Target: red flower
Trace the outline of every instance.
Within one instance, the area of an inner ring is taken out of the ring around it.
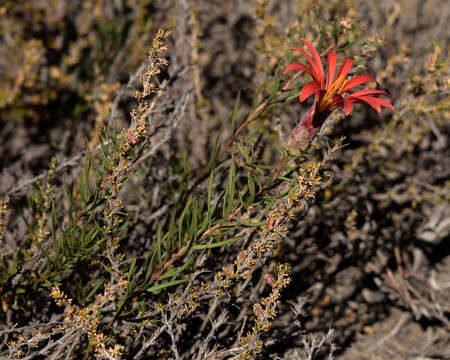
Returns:
[[[337,58],[336,54],[333,50],[328,53],[328,58],[327,77],[325,83],[325,78],[324,69],[319,54],[312,44],[304,39],[300,39],[308,47],[310,54],[300,48],[294,47],[289,50],[295,50],[303,54],[311,67],[301,63],[292,63],[285,69],[284,74],[293,70],[302,70],[308,73],[314,79],[304,86],[300,94],[300,101],[302,102],[315,93],[315,98],[313,106],[304,116],[301,121],[301,125],[310,131],[319,129],[328,116],[337,108],[342,107],[346,116],[350,113],[354,103],[367,103],[380,113],[382,105],[388,109],[395,110],[393,106],[385,100],[370,96],[377,94],[385,95],[390,97],[390,95],[384,91],[372,89],[360,90],[345,96],[342,96],[353,88],[359,85],[370,82],[377,82],[374,78],[368,75],[360,75],[348,80],[345,79],[353,64],[352,60],[348,58],[344,58],[340,69],[335,79],[337,63]]]

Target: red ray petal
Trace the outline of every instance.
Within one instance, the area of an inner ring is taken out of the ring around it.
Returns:
[[[337,59],[337,58],[336,54],[334,50],[331,50],[328,55],[327,60],[328,65],[327,66],[327,76],[326,89],[328,89],[331,84],[334,80],[334,76],[336,71]]]
[[[377,98],[361,96],[356,99],[359,102],[363,101],[365,102],[377,110],[378,113],[382,112],[381,111],[381,106],[383,106],[393,111],[395,110],[393,106],[385,100]]]
[[[344,111],[345,115],[349,115],[353,107],[353,101],[350,99],[344,98],[343,103]]]
[[[311,59],[311,58],[306,51],[300,48],[296,47],[291,47],[293,48],[289,48],[289,50],[294,50],[300,52],[301,54],[305,56],[306,60],[310,63],[312,71],[313,71],[314,75],[311,75],[314,79],[320,83],[321,79],[320,71],[317,65],[314,60]]]
[[[339,81],[335,83],[336,88],[339,88],[353,65],[353,60],[352,60],[348,58],[344,58],[344,59],[341,66],[336,78],[337,79],[339,79]]]
[[[300,102],[302,102],[316,92],[320,90],[320,86],[318,82],[316,81],[311,81],[304,86],[300,94]]]
[[[306,72],[311,75],[313,79],[316,79],[316,77],[313,71],[305,65],[300,63],[293,63],[289,65],[288,65],[284,71],[284,75],[288,72],[294,70],[302,70]]]
[[[320,84],[321,88],[323,86],[324,76],[324,72],[322,63],[319,54],[313,45],[308,41],[302,38],[300,40],[304,42],[307,46],[310,52],[314,59],[317,66],[317,69],[320,75]]]
[[[363,96],[375,94],[380,94],[385,95],[389,97],[392,97],[387,93],[385,92],[380,90],[370,89],[365,89],[367,90],[363,90],[357,91],[348,95],[347,97],[350,98],[357,98],[361,96]]]
[[[376,82],[376,79],[368,75],[359,75],[349,80],[345,85],[340,92],[341,95],[354,87],[369,82]]]

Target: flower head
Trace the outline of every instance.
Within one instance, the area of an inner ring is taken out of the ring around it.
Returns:
[[[353,60],[345,57],[339,71],[336,76],[337,60],[336,52],[332,50],[328,53],[327,62],[328,63],[326,80],[323,66],[319,54],[312,44],[304,39],[299,39],[308,47],[309,53],[302,49],[295,47],[289,49],[297,51],[305,57],[310,66],[300,63],[293,63],[286,67],[284,74],[294,70],[301,70],[306,72],[311,76],[313,80],[307,83],[300,92],[300,101],[302,102],[315,93],[315,99],[312,107],[301,120],[301,125],[310,130],[319,129],[328,116],[336,109],[342,107],[346,116],[350,113],[354,103],[367,103],[380,113],[382,105],[383,106],[394,111],[394,107],[388,101],[369,95],[380,95],[391,96],[382,90],[371,89],[361,90],[348,94],[344,96],[345,93],[357,86],[370,82],[377,82],[374,78],[368,75],[360,75],[348,80],[346,78],[353,64]]]

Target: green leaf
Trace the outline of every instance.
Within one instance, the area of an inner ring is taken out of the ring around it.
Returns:
[[[189,198],[187,202],[185,207],[182,212],[178,222],[178,247],[180,248],[182,247],[183,239],[184,234],[182,230],[183,228],[183,224],[184,218],[189,210],[190,206],[191,206],[192,198]]]
[[[227,219],[229,215],[232,211],[234,206],[235,194],[235,190],[236,182],[235,184],[236,174],[236,169],[234,159],[234,155],[231,160],[231,162],[228,182],[224,199],[223,208],[223,219]]]
[[[238,149],[242,155],[243,155],[245,160],[247,164],[251,164],[252,163],[252,159],[251,161],[247,147],[244,146],[238,143],[237,145]]]
[[[213,168],[214,167],[219,153],[221,148],[221,137],[223,130],[224,126],[224,122],[223,121],[220,129],[216,137],[215,141],[213,145],[211,154],[210,159],[204,171],[205,173],[209,173]]]
[[[269,97],[269,99],[273,98],[277,93],[279,89],[280,83],[279,81],[280,77],[278,76],[274,76],[271,93]],[[278,74],[281,66],[282,62],[279,62],[275,71],[275,74]]]
[[[157,240],[155,245],[158,258],[158,262],[161,266],[162,262],[161,253],[162,233],[162,229],[163,223],[159,223],[157,229]]]
[[[249,198],[247,202],[247,205],[251,205],[253,202],[254,201],[256,192],[255,191],[255,186],[253,177],[252,173],[248,170],[247,174],[247,178],[249,194]]]
[[[136,258],[135,258],[132,263],[129,269],[128,274],[128,282],[129,282],[131,278],[134,274],[136,269]]]
[[[182,266],[175,268],[168,269],[163,275],[159,277],[160,280],[164,280],[165,279],[170,278],[178,274],[183,271],[193,263],[196,258],[195,254],[189,257],[189,258]]]
[[[103,285],[104,281],[105,280],[101,279],[99,281],[94,287],[88,294],[86,297],[85,302],[88,303],[91,298],[96,294],[99,288]]]
[[[282,176],[279,176],[278,178],[279,180],[283,180],[287,182],[293,183],[297,183],[298,180]]]
[[[150,261],[147,268],[146,274],[144,279],[144,283],[147,283],[148,279],[149,280],[154,268],[155,264],[156,255],[156,251],[153,251],[152,255],[150,259]]]
[[[280,155],[284,156],[285,155],[284,151],[281,147],[279,143],[275,143],[274,145],[276,150],[280,153]]]
[[[254,219],[250,219],[246,221],[239,220],[239,224],[244,226],[247,227],[257,227],[262,226],[266,224],[266,221],[258,221]]]
[[[73,198],[72,193],[73,195],[73,189],[71,185],[69,189],[69,187],[67,183],[65,175],[63,175],[63,186],[68,200],[69,210],[69,227],[71,227],[73,223],[73,219],[75,211],[74,203],[73,202]]]
[[[212,189],[215,172],[215,170],[214,169],[211,173],[209,177],[207,193],[207,208],[208,208],[207,212],[208,216],[211,216],[212,214],[211,210],[212,208]]]
[[[55,251],[55,258],[56,264],[60,264],[60,254],[56,236],[56,227],[58,226],[59,229],[59,224],[56,216],[55,203],[53,199],[51,202],[51,233],[53,244]]]
[[[225,191],[222,191],[219,196],[216,203],[215,204],[211,209],[209,214],[208,215],[208,223],[207,228],[213,226],[213,216],[218,206],[222,200],[226,193]]]
[[[175,280],[152,286],[145,291],[150,292],[154,293],[165,288],[181,284],[188,281],[188,278],[184,279]]]
[[[222,241],[209,244],[202,244],[194,245],[192,248],[192,249],[197,250],[201,250],[214,248],[224,246],[233,243],[242,238],[239,236],[237,237],[233,237]]]
[[[176,210],[174,210],[171,217],[169,225],[168,238],[168,248],[172,249],[175,245],[175,222]]]
[[[82,200],[83,201],[85,205],[89,202],[91,195],[89,183],[90,175],[91,163],[91,159],[89,155],[90,154],[87,154],[84,161],[84,177],[80,178],[80,189]]]
[[[233,112],[232,115],[231,130],[231,134],[233,134],[235,130],[235,129],[237,114],[239,108],[241,96],[241,91],[239,90],[234,106]]]
[[[188,252],[191,248],[193,243],[197,242],[198,232],[198,222],[199,214],[203,205],[203,204],[200,199],[193,201],[193,209],[192,213],[191,226],[189,230],[189,240],[186,248],[180,256],[180,258],[183,258]]]

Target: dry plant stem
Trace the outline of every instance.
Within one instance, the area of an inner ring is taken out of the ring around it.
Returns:
[[[220,327],[224,324],[225,324],[228,318],[228,312],[225,310],[223,310],[220,315],[216,321],[213,320],[208,317],[208,319],[211,323],[211,328],[206,338],[203,340],[199,346],[199,350],[196,359],[199,360],[205,359],[205,357],[209,343],[215,338],[215,334]]]
[[[277,180],[279,176],[281,171],[288,159],[286,155],[284,155],[277,166],[276,170],[274,174],[272,182]]]
[[[144,356],[147,349],[154,345],[157,340],[162,333],[166,330],[166,325],[164,325],[160,327],[154,332],[152,337],[147,341],[144,344],[139,351],[135,356],[133,359],[135,360],[139,360]]]
[[[32,354],[24,358],[21,359],[26,360],[30,360],[36,357],[36,355],[40,355],[44,356],[49,354],[47,353],[52,349],[56,347],[57,345],[61,345],[63,348],[70,338],[78,336],[77,334],[78,328],[74,328],[69,332],[62,336],[61,338],[54,342],[51,342],[42,349],[36,354]]]
[[[168,320],[167,315],[164,311],[162,317],[164,323],[166,327],[166,331],[169,335],[171,339],[171,348],[176,360],[180,360],[181,359],[177,349],[175,337],[172,325],[172,322]]]

